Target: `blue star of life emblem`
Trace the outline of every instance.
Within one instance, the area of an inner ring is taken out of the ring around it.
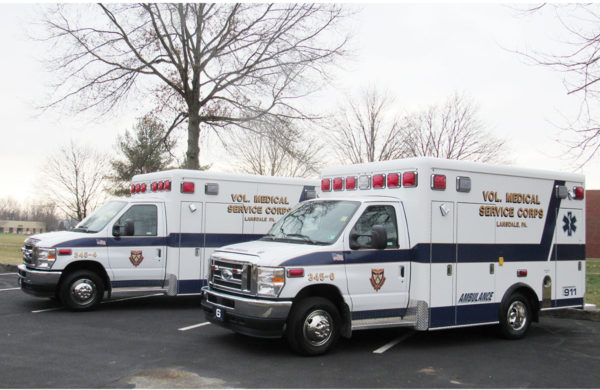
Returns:
[[[573,212],[568,212],[568,214],[564,216],[563,217],[563,221],[564,223],[563,227],[563,231],[567,232],[568,236],[571,236],[576,230],[576,223],[577,219],[576,218],[572,213]]]

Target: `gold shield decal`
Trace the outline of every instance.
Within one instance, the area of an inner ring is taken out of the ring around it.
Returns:
[[[370,280],[372,287],[376,290],[374,291],[379,291],[380,289],[383,285],[386,279],[384,275],[384,269],[371,269],[372,272]]]
[[[136,267],[142,262],[144,258],[141,250],[137,251],[133,250],[131,251],[131,255],[129,258],[130,262]]]

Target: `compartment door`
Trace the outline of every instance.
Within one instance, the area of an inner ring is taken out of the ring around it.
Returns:
[[[456,244],[454,231],[455,223],[455,202],[448,202],[432,201],[431,206],[431,236],[430,265],[431,269],[430,276],[430,328],[451,326],[455,324],[456,268]]]
[[[180,210],[179,262],[178,267],[168,267],[172,270],[177,270],[178,284],[178,294],[193,293],[198,293],[201,291],[204,267],[203,250],[205,238],[203,233],[204,229],[203,206],[202,202],[181,201]]]

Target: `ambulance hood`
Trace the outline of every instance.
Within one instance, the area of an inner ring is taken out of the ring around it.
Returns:
[[[247,262],[264,266],[279,266],[289,260],[317,252],[322,252],[330,250],[331,245],[314,245],[306,243],[293,243],[278,241],[261,240],[229,245],[215,250],[214,255],[226,259]]]
[[[33,235],[27,238],[24,242],[32,244],[38,247],[53,247],[58,245],[64,243],[70,242],[74,240],[89,238],[94,238],[91,233],[80,232],[66,231],[60,231],[56,232],[52,232],[44,233]]]

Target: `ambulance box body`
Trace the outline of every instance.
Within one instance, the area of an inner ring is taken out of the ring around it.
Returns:
[[[226,246],[215,251],[210,260],[211,269],[202,304],[209,320],[238,332],[263,337],[285,337],[293,349],[307,355],[326,352],[340,335],[349,337],[354,330],[401,326],[429,330],[498,323],[502,332],[508,338],[522,337],[541,310],[583,306],[585,290],[585,218],[584,179],[582,175],[428,158],[414,158],[327,168],[322,172],[321,197],[298,205],[258,241]]]
[[[259,238],[288,211],[299,202],[315,195],[316,180],[231,174],[188,170],[170,170],[133,176],[130,197],[110,201],[78,224],[72,231],[54,232],[35,235],[25,240],[23,265],[19,266],[19,281],[23,291],[40,296],[56,297],[69,307],[76,310],[92,308],[104,295],[124,291],[159,291],[169,295],[198,294],[206,283],[207,261],[215,247]]]

